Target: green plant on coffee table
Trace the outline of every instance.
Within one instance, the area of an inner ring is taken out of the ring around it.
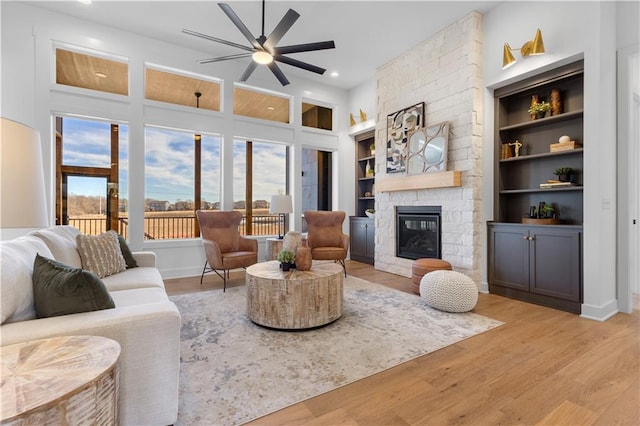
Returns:
[[[283,250],[278,253],[277,258],[278,261],[283,264],[294,264],[295,262],[295,254],[291,251],[287,250]]]

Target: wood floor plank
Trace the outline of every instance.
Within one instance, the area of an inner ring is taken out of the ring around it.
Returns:
[[[569,401],[563,401],[560,405],[541,420],[537,425],[555,425],[560,426],[564,425],[568,426],[577,425],[586,425],[593,424],[597,418],[597,414],[592,411],[573,403]]]
[[[636,302],[633,314],[618,314],[604,323],[588,320],[576,315],[491,294],[481,294],[473,312],[505,322],[504,325],[359,381],[275,412],[252,423],[268,425],[282,424],[361,425],[437,425],[448,424],[503,425],[565,424],[640,425],[640,313]],[[348,274],[411,294],[411,279],[375,270],[372,266],[347,260]],[[222,288],[222,279],[207,274],[201,287],[199,276],[165,281],[169,295]],[[244,285],[244,271],[233,271],[227,287]]]

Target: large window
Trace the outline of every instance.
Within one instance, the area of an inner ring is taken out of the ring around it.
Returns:
[[[272,195],[288,194],[288,166],[289,162],[288,147],[282,144],[255,141],[235,140],[233,146],[234,168],[234,178],[233,187],[234,201],[233,205],[234,209],[242,212],[245,217],[241,231],[247,235],[274,235],[278,233],[278,216],[269,214],[269,204]]]
[[[194,211],[201,209],[218,209],[220,190],[220,136],[147,126],[145,130],[145,239],[165,239],[192,238],[200,235]]]
[[[112,229],[126,236],[128,229],[127,225],[128,141],[128,125],[97,120],[73,117],[56,117],[56,224],[71,224],[86,234],[97,234]]]

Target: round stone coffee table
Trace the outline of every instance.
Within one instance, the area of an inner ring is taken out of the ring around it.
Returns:
[[[255,323],[270,328],[289,330],[307,329],[326,325],[336,320],[342,315],[343,299],[343,268],[335,263],[314,262],[310,271],[298,271],[294,269],[284,272],[280,270],[278,260],[254,264],[246,269],[247,299],[247,310],[249,319]]]

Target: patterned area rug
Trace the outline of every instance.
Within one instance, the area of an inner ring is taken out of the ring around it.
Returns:
[[[246,316],[246,287],[229,288],[224,294],[221,290],[172,296],[182,315],[180,395],[178,425],[234,425],[244,423],[295,403],[358,380],[498,326],[503,323],[473,313],[451,314],[431,309],[416,295],[401,292],[353,277],[347,277],[345,281],[343,316],[326,327],[308,331],[287,332],[270,330],[253,324]]]

